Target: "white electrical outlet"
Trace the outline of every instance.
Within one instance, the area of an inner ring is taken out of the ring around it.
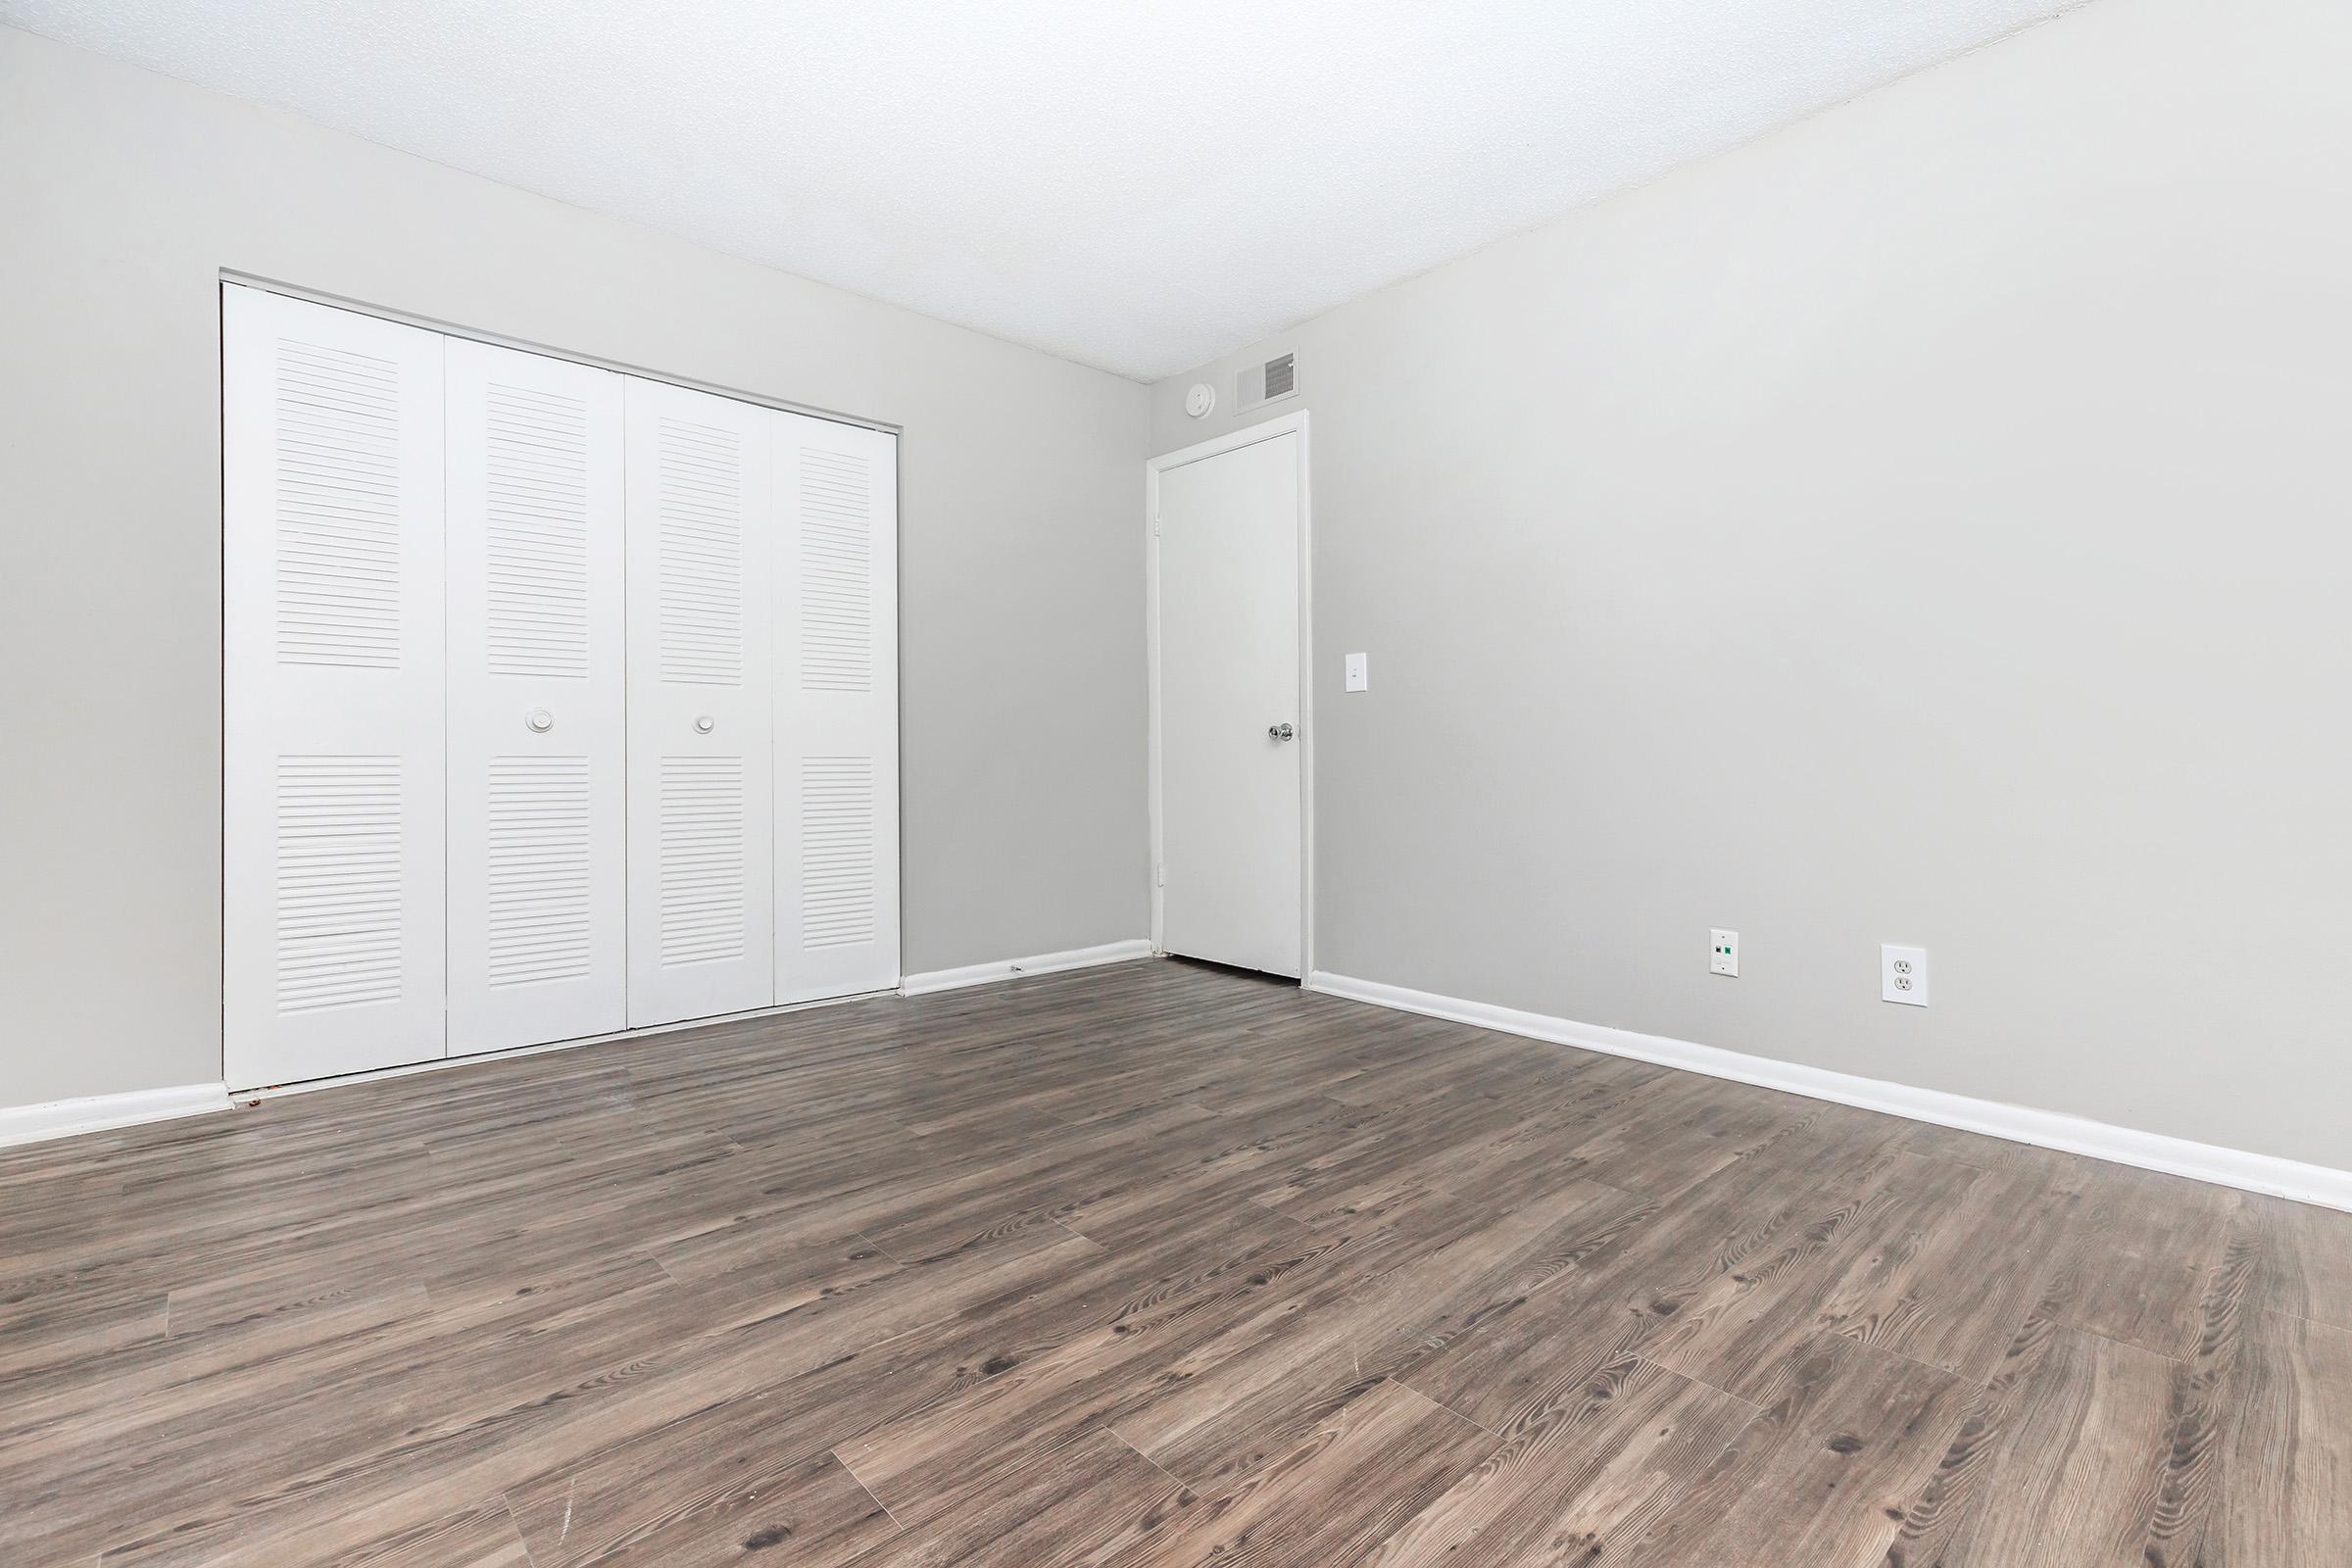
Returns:
[[[1352,653],[1345,656],[1344,670],[1346,691],[1350,693],[1368,691],[1368,653]]]
[[[1735,978],[1739,976],[1739,934],[1735,931],[1716,929],[1710,931],[1710,973]]]
[[[1927,1006],[1930,1001],[1928,953],[1924,948],[1882,945],[1883,1001],[1910,1005]]]

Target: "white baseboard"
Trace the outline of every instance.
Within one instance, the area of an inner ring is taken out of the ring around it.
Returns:
[[[35,1142],[88,1132],[228,1109],[230,1104],[225,1086],[216,1083],[148,1090],[0,1108],[0,1147]]]
[[[225,1086],[212,1083],[0,1108],[0,1147],[230,1108],[231,1099]],[[238,1093],[237,1099],[270,1099],[622,1040],[760,1018],[892,994],[884,992],[800,1003],[609,1034],[424,1061]],[[1151,942],[1138,939],[1084,949],[905,977],[900,990],[908,995],[1152,956]]]
[[[1154,950],[1148,939],[1131,939],[1093,947],[904,976],[900,990],[907,997],[1008,979],[1019,976],[1057,972],[1149,957]]]
[[[1318,971],[1308,976],[1307,989],[1346,999],[1506,1032],[2114,1162],[2352,1212],[2352,1172],[2105,1124],[2087,1118],[1845,1074],[1668,1038],[1594,1025]]]

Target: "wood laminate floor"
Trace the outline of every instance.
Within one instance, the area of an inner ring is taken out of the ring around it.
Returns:
[[[2338,1568],[2352,1560],[2352,1218],[1166,962],[1143,962],[906,1001],[885,1000],[279,1100],[250,1110],[0,1153],[0,1564],[542,1568],[604,1564],[1626,1564],[1651,1568]]]

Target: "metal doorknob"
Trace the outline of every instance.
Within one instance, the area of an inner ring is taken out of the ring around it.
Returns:
[[[1296,733],[1294,727],[1291,723],[1286,722],[1268,726],[1268,735],[1278,741],[1288,741],[1293,739]]]
[[[698,733],[709,734],[714,729],[715,722],[713,717],[709,715],[699,715],[693,721],[694,728]]]
[[[545,733],[553,729],[555,721],[553,714],[548,710],[542,708],[531,710],[525,716],[526,727],[534,733]]]

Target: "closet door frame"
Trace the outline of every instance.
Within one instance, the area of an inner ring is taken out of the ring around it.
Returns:
[[[890,826],[877,845],[878,858],[887,859],[888,870],[879,892],[888,905],[889,987],[902,975],[901,799],[897,726],[903,708],[897,661],[897,445],[901,431],[890,423],[774,398],[469,326],[454,326],[433,318],[314,290],[256,274],[223,268],[219,274],[223,302],[223,446],[224,507],[234,501],[227,454],[234,371],[226,346],[227,298],[238,295],[328,309],[393,328],[434,335],[448,342],[473,344],[530,354],[656,385],[706,394],[777,415],[817,420],[853,432],[872,432],[889,441],[891,510],[886,523],[892,558],[888,586],[891,633],[888,640],[890,738],[886,807]],[[245,830],[253,812],[269,810],[270,791],[252,794],[250,776],[224,756],[223,855],[223,1078],[233,1088],[263,1088],[309,1079],[366,1076],[379,1070],[379,1066],[336,1063],[298,1078],[258,1063],[270,1055],[239,1022],[252,1010],[252,983],[233,974],[240,939],[235,928],[240,908],[253,903],[255,877],[268,878],[268,867],[247,858],[241,864],[236,856],[240,808],[246,813]],[[430,1066],[452,1057],[448,1030],[447,838],[448,718],[446,687],[447,633],[442,625],[441,784],[431,793],[437,802],[435,870],[443,910],[433,956],[440,999],[437,1050],[425,1056],[404,1052],[400,1062],[379,1064],[382,1068]],[[266,599],[259,612],[265,619],[254,623],[250,589],[242,594],[228,567],[235,552],[224,544],[223,676],[230,676],[251,654],[238,646],[239,619],[265,626],[270,612]],[[847,992],[810,996],[785,992],[778,971],[766,998],[710,1017],[730,1017],[774,1010],[777,1006],[862,993]],[[621,1029],[545,1045],[576,1045],[672,1026],[644,1023],[632,1002]],[[232,688],[223,694],[224,740],[239,733],[238,700]],[[769,962],[782,955],[779,913],[771,895]],[[435,563],[443,577],[442,615],[447,613],[445,558]],[[772,531],[765,543],[773,556],[786,548]],[[476,1054],[495,1056],[510,1048],[483,1047]],[[432,490],[442,493],[444,476],[436,471]],[[770,767],[780,760],[771,735]],[[783,525],[771,501],[766,514]],[[633,976],[635,955],[633,946],[626,960]],[[770,849],[771,879],[777,856]],[[782,438],[771,433],[770,450]],[[545,1049],[533,1044],[512,1050]],[[771,806],[777,803],[771,779]]]

